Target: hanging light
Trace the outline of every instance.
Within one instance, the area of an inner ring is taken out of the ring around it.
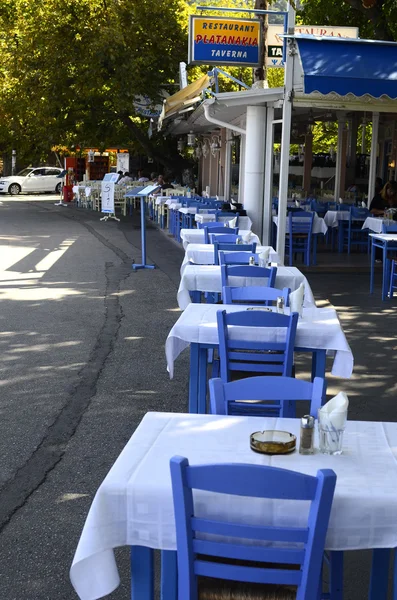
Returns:
[[[211,139],[211,144],[210,146],[212,155],[215,157],[218,152],[220,152],[221,147],[221,143],[219,137],[220,136],[214,135]]]
[[[210,151],[209,140],[206,138],[205,138],[201,146],[201,148],[202,154],[204,158],[208,158],[207,157]]]
[[[178,152],[182,153],[185,147],[185,142],[183,138],[179,138],[177,142],[177,148]]]
[[[190,147],[194,147],[196,143],[196,135],[192,132],[194,131],[190,131],[187,136],[187,145]]]

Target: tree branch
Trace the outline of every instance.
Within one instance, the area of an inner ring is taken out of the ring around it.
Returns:
[[[382,12],[382,7],[384,3],[384,0],[376,0],[375,4],[372,8],[366,9],[363,5],[361,0],[345,0],[352,8],[364,15],[372,23],[374,30],[375,38],[379,40],[386,40],[393,41],[394,37],[392,31],[389,26],[387,16]]]

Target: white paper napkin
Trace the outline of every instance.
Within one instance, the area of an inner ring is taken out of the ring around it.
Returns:
[[[299,200],[295,200],[295,204],[298,209],[300,206],[300,201]]]
[[[319,417],[323,425],[328,426],[331,430],[335,430],[339,431],[344,429],[346,420],[349,403],[348,396],[344,392],[340,392],[326,403],[319,411]]]
[[[364,209],[365,208],[367,207],[366,203],[363,201],[362,200],[361,205]]]
[[[304,292],[304,283],[302,282],[297,289],[289,295],[290,308],[290,312],[297,312],[301,318],[303,310]]]
[[[343,204],[343,199],[341,198],[339,198],[339,204]]]
[[[268,248],[264,250],[259,254],[259,266],[267,267],[269,261],[270,249],[271,248]]]
[[[235,228],[237,225],[237,217],[234,218],[229,221],[227,221],[227,226],[231,228]]]

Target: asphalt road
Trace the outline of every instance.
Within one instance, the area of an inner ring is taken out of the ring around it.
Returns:
[[[165,366],[164,341],[178,314],[176,294],[183,251],[153,227],[148,228],[148,255],[157,264],[157,270],[131,272],[131,262],[140,260],[138,223],[128,218],[119,223],[100,223],[98,214],[54,206],[54,197],[18,198],[0,197],[0,360],[1,384],[0,417],[0,600],[71,600],[76,598],[67,574],[94,493],[147,410],[184,412],[187,408],[188,352],[179,357],[174,380],[170,382]],[[351,416],[362,419],[395,420],[396,359],[395,346],[395,310],[379,301],[379,293],[369,298],[367,273],[316,273],[309,277],[314,293],[321,302],[329,300],[337,306],[355,357],[355,376],[348,382],[329,377],[329,392],[346,389],[351,399]],[[364,599],[369,576],[369,552],[348,554],[345,600]],[[129,599],[127,548],[117,552],[122,584],[110,597],[116,600]],[[301,362],[303,373],[308,366]]]

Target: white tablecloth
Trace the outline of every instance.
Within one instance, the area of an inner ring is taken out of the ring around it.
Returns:
[[[195,219],[196,222],[201,223],[211,222],[215,221],[215,214],[206,214],[200,211],[200,214],[196,214]],[[247,216],[239,216],[239,227],[250,230],[252,227],[252,223],[251,219]],[[234,218],[230,215],[226,217],[218,216],[218,221],[221,222],[229,221]]]
[[[323,218],[319,217],[315,212],[313,224],[313,234],[320,234],[318,233],[326,234],[328,228]],[[304,221],[308,219],[303,217],[301,219],[299,216],[299,212],[295,215],[297,216],[293,215],[293,219],[297,221]],[[278,227],[278,215],[273,218],[273,222]],[[289,221],[287,216],[286,225],[286,231],[288,234],[289,228]]]
[[[189,244],[204,244],[204,229],[181,229],[180,235],[182,240],[185,251]],[[253,231],[239,229],[239,234],[246,243],[256,243],[260,246],[260,241],[257,235],[252,232]],[[231,233],[229,228],[225,228],[224,233],[226,234]]]
[[[303,309],[303,318],[299,318],[298,323],[295,347],[311,349],[320,349],[336,352],[331,373],[338,377],[350,378],[353,368],[353,355],[338,318],[335,309],[310,307]],[[217,327],[216,316],[217,310],[224,310],[232,312],[247,310],[247,305],[189,304],[171,330],[167,338],[165,348],[168,370],[172,379],[173,375],[174,362],[181,352],[192,343],[198,343],[218,345],[219,341]],[[274,328],[253,328],[244,328],[244,339],[257,341],[272,342],[285,340],[285,331]],[[241,328],[236,328],[240,339],[242,335]],[[233,327],[229,333],[229,337],[233,340]],[[286,313],[290,310],[286,308]]]
[[[211,244],[196,244],[190,243],[186,249],[185,256],[181,268],[181,275],[185,267],[190,261],[200,265],[214,265],[214,246]],[[270,253],[269,260],[274,263],[281,264],[279,256],[273,248],[268,246],[256,246],[256,253],[260,253],[268,248],[270,248]]]
[[[214,463],[246,463],[284,468],[312,475],[320,469],[332,469],[338,475],[325,547],[330,550],[349,550],[379,548],[395,548],[397,544],[397,423],[347,421],[342,456],[326,456],[317,452],[310,456],[300,455],[297,451],[289,455],[268,456],[251,452],[248,439],[252,432],[267,429],[285,430],[295,434],[299,441],[299,419],[287,419],[160,413],[147,413],[99,488],[91,506],[76,552],[70,572],[71,580],[81,600],[93,600],[109,594],[118,586],[120,581],[113,549],[120,546],[137,545],[166,550],[176,549],[174,516],[169,464],[170,458],[176,455],[186,456],[192,465]],[[273,501],[223,495],[221,503],[217,494],[195,492],[196,513],[221,520],[231,519],[242,524],[303,527],[307,516],[307,503],[277,500]]]
[[[339,222],[340,220],[347,221],[349,220],[350,215],[349,211],[338,211],[330,210],[325,214],[324,219],[325,222],[328,227],[338,227]]]
[[[155,204],[158,206],[159,205],[166,204],[167,200],[169,200],[169,197],[167,196],[157,196],[155,200]]]
[[[181,280],[177,295],[178,304],[181,309],[185,309],[191,301],[189,291],[214,292],[220,293],[222,291],[221,286],[221,271],[220,266],[212,265],[186,265],[181,277]],[[281,289],[288,286],[294,292],[303,281],[305,287],[304,306],[306,307],[315,305],[315,301],[309,284],[305,276],[295,267],[277,267],[277,273],[275,287]],[[236,277],[230,277],[230,285],[237,287],[265,285],[266,280],[262,278]]]
[[[368,229],[376,233],[382,233],[382,229],[383,223],[387,224],[392,223],[387,219],[385,219],[381,217],[375,217],[371,216],[366,218],[363,225],[362,229]]]

